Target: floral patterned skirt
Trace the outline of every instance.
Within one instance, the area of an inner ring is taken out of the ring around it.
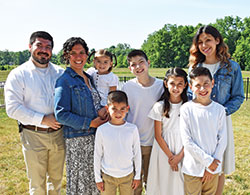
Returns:
[[[96,186],[94,176],[94,165],[93,167],[94,159],[94,145],[95,135],[88,135],[90,136],[85,136],[73,138],[69,138],[65,139],[66,147],[66,178],[67,182],[66,187],[66,191],[67,195],[99,195],[99,192]]]

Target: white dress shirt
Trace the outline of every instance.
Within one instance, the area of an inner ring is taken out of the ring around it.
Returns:
[[[30,60],[16,68],[9,73],[4,89],[5,97],[6,111],[9,117],[13,118],[19,121],[25,125],[35,125],[40,127],[47,128],[47,126],[41,124],[42,120],[45,115],[53,113],[54,107],[54,91],[55,83],[58,77],[63,73],[64,69],[51,63],[49,63],[47,68],[39,68],[35,66],[31,60]]]
[[[186,174],[192,176],[203,177],[205,169],[211,173],[214,174],[221,172],[221,162],[214,172],[211,171],[207,168],[210,166],[214,159],[216,159],[222,162],[224,153],[227,143],[226,117],[225,108],[221,105],[213,101],[207,106],[202,105],[194,102],[193,101],[189,101],[182,106],[180,110],[180,125],[182,141],[184,146],[184,155],[182,171]]]
[[[131,173],[135,170],[135,174],[134,179],[140,180],[141,164],[141,155],[139,135],[136,125],[126,122],[122,125],[112,125],[109,121],[97,128],[95,140],[94,162],[95,180],[97,182],[102,182],[101,171],[110,176],[117,178],[125,177]]]

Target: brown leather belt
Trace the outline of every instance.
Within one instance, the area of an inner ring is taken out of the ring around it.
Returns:
[[[59,130],[60,129],[56,129],[56,130],[49,127],[50,128],[43,128],[31,125],[23,125],[22,124],[23,128],[30,130],[37,131],[43,131],[44,132],[45,131],[49,133],[52,132]]]

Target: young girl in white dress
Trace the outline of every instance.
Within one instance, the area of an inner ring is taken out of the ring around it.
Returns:
[[[176,195],[176,194],[180,195],[184,194],[184,183],[183,176],[181,171],[182,161],[184,155],[179,126],[180,110],[181,105],[187,101],[187,73],[180,68],[176,67],[174,68],[170,68],[166,73],[164,80],[164,92],[158,102],[155,103],[153,107],[148,116],[154,120],[155,128],[155,139],[153,145],[150,161],[147,185],[147,195]]]
[[[112,91],[116,90],[118,85],[119,80],[117,76],[113,73],[111,72],[114,65],[115,67],[117,63],[117,61],[116,56],[110,52],[104,49],[101,49],[97,51],[93,51],[89,56],[88,61],[89,62],[92,55],[94,55],[94,61],[93,59],[94,67],[96,69],[90,68],[86,71],[86,72],[93,77],[94,82],[99,93],[101,97],[101,105],[104,106],[107,104],[107,97],[109,92]],[[115,59],[115,63],[113,66],[113,58]]]

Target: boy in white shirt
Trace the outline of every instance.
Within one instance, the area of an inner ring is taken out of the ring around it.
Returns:
[[[117,90],[109,92],[108,98],[108,102],[106,107],[110,115],[110,121],[98,127],[95,140],[94,163],[95,179],[97,187],[101,192],[102,195],[116,195],[117,188],[119,188],[120,194],[132,195],[140,182],[141,160],[140,142],[138,130],[136,125],[123,121],[129,109],[127,96],[125,92]]]
[[[218,183],[218,175],[221,171],[221,167],[223,156],[227,143],[226,118],[225,108],[221,105],[211,100],[210,97],[214,83],[210,72],[207,68],[201,67],[197,67],[190,72],[190,88],[195,95],[195,99],[186,103],[181,107],[180,114],[180,122],[181,134],[184,147],[184,157],[182,170],[184,174],[184,186],[185,194],[190,194],[194,195],[203,194],[215,194]]]
[[[163,92],[163,81],[159,79],[149,76],[149,70],[150,62],[148,59],[146,54],[141,50],[134,50],[129,53],[127,57],[129,68],[132,73],[137,78],[130,80],[123,86],[122,90],[125,91],[128,97],[129,106],[130,106],[126,120],[134,124],[138,127],[140,138],[142,158],[142,169],[143,181],[141,180],[140,186],[135,190],[135,195],[142,195],[142,184],[144,180],[146,186],[150,156],[154,138],[154,120],[148,117],[148,113],[149,113],[152,107],[159,99]]]

